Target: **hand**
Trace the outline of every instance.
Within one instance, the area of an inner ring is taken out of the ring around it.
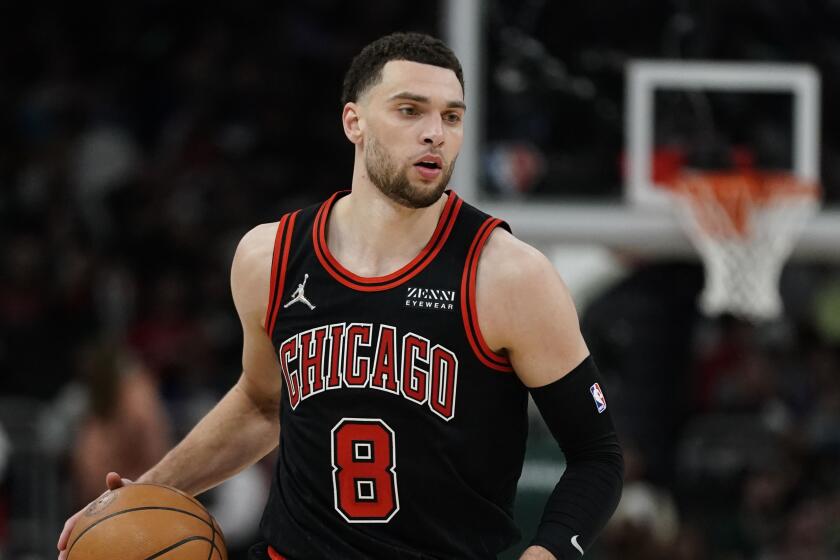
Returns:
[[[550,552],[546,549],[540,546],[531,546],[525,550],[519,560],[556,560],[555,556]]]
[[[66,560],[68,552],[66,549],[68,544],[69,537],[79,518],[88,506],[76,513],[66,521],[63,529],[58,541],[57,546],[59,553],[58,560]],[[132,483],[130,479],[121,478],[119,474],[114,472],[109,472],[106,476],[106,485],[109,491],[119,488]]]

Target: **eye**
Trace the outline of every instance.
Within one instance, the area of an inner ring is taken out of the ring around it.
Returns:
[[[456,124],[460,122],[461,122],[461,115],[457,113],[448,113],[444,115],[444,119],[449,123],[452,124]]]
[[[398,108],[398,111],[402,114],[408,116],[415,116],[419,114],[419,113],[415,107],[411,106],[403,106]]]

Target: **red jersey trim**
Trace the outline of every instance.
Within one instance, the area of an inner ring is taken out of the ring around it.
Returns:
[[[287,560],[286,558],[277,552],[270,546],[267,548],[268,554],[271,560]]]
[[[283,297],[286,271],[295,221],[300,210],[293,213],[284,215],[279,222],[276,235],[273,255],[269,302],[267,307],[265,323],[266,331],[271,338],[275,326],[281,302]]]
[[[277,273],[277,266],[281,255],[282,239],[282,235],[285,230],[285,227],[289,214],[284,214],[279,221],[276,232],[272,260],[270,279],[270,290],[264,323],[264,329],[269,332],[268,327],[270,323],[274,305],[276,289]]]
[[[477,358],[487,367],[502,372],[514,372],[508,358],[493,351],[486,342],[480,330],[477,316],[475,296],[476,290],[476,273],[480,254],[492,231],[503,222],[499,219],[490,217],[486,219],[480,228],[470,247],[462,276],[461,289],[461,305],[462,317],[467,338]]]
[[[417,275],[437,256],[450,235],[463,202],[453,191],[446,191],[449,196],[439,219],[435,230],[426,246],[412,261],[393,273],[379,277],[361,277],[343,267],[330,252],[326,240],[326,226],[330,209],[341,192],[336,193],[321,205],[314,221],[312,234],[313,244],[316,256],[326,271],[336,280],[345,286],[354,290],[366,292],[383,291],[401,285]]]

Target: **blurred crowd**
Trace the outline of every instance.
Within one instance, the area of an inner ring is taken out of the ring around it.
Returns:
[[[229,296],[229,265],[237,241],[248,229],[349,185],[353,157],[340,128],[338,101],[342,75],[353,54],[375,37],[396,29],[437,33],[442,9],[437,2],[417,6],[381,0],[361,3],[315,0],[250,10],[239,4],[198,13],[186,5],[157,2],[41,7],[17,3],[0,20],[0,475],[0,557],[25,558],[14,546],[15,496],[36,474],[15,466],[13,452],[41,437],[60,474],[56,519],[60,519],[99,492],[106,468],[132,477],[146,469],[234,382],[240,371],[240,327]],[[697,316],[695,301],[703,278],[696,264],[643,264],[584,311],[584,332],[611,385],[617,417],[629,453],[625,497],[595,556],[606,559],[712,558],[817,559],[840,556],[840,344],[838,271],[807,266],[788,276],[791,320],[770,330],[755,330],[735,321],[707,322]],[[619,188],[620,96],[591,105],[599,114],[585,138],[566,136],[561,126],[541,137],[547,122],[516,118],[529,94],[507,99],[491,81],[515,75],[488,72],[489,107],[507,105],[488,130],[492,140],[502,126],[558,152],[579,140],[590,149],[550,163],[546,183]],[[257,525],[242,497],[260,494],[267,471],[260,465],[209,499],[234,546],[245,546]],[[542,2],[522,2],[522,13],[510,15],[511,2],[489,2],[488,43],[495,54],[503,37],[553,22],[554,8]],[[671,54],[658,48],[668,19],[657,11],[636,45],[622,44],[635,55]],[[566,118],[564,95],[587,93],[583,81],[568,89],[541,89],[543,100],[553,95],[551,118]],[[577,65],[558,34],[544,45],[551,57]],[[595,17],[595,8],[580,5],[575,17]],[[614,90],[618,69],[602,66]],[[487,174],[493,174],[492,142],[487,148]],[[603,22],[612,29],[627,24],[616,16]],[[17,426],[43,418],[32,433]],[[596,45],[603,55],[613,47]]]
[[[593,352],[611,382],[613,407],[627,452],[626,482],[621,503],[602,540],[604,559],[832,560],[840,557],[840,325],[840,271],[835,267],[794,263],[788,267],[782,282],[787,317],[758,327],[727,316],[711,319],[699,317],[695,304],[702,284],[702,270],[697,264],[659,262],[638,265],[630,276],[604,293],[583,315],[583,328]]]

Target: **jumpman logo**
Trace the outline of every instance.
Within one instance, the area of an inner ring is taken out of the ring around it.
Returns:
[[[287,308],[297,302],[301,302],[308,306],[311,310],[315,310],[315,306],[305,297],[304,293],[304,289],[306,282],[308,279],[308,274],[305,274],[303,283],[299,284],[296,290],[291,294],[292,299],[284,305],[284,308]]]

